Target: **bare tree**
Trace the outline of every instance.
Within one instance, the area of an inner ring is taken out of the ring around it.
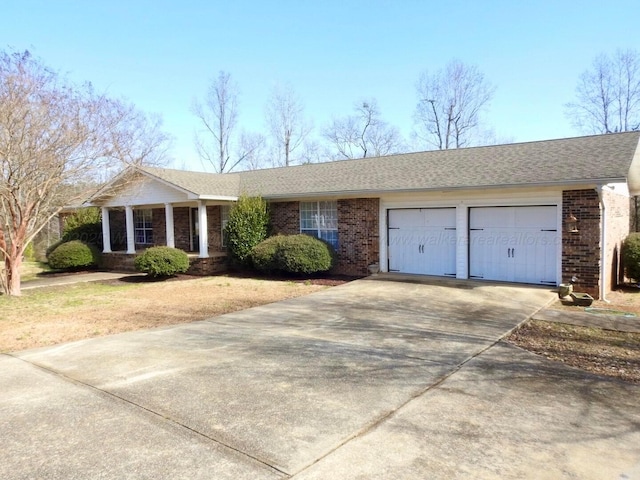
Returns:
[[[273,139],[279,165],[289,166],[292,162],[292,153],[301,146],[311,130],[311,126],[305,121],[303,104],[290,85],[278,86],[273,89],[266,107],[266,120]]]
[[[243,159],[237,159],[231,160],[231,153],[230,142],[237,124],[239,91],[237,85],[232,81],[229,73],[220,70],[217,78],[212,81],[208,89],[204,104],[194,99],[191,111],[197,116],[201,123],[201,129],[195,133],[195,141],[196,149],[202,161],[212,166],[216,172],[220,173],[233,170]]]
[[[261,168],[265,162],[265,158],[266,138],[261,134],[252,132],[242,131],[239,142],[239,151],[243,152],[240,157],[239,160],[247,170],[255,170]]]
[[[370,99],[361,102],[357,102],[354,106],[355,114],[332,120],[331,124],[325,129],[323,135],[333,147],[336,155],[346,158],[362,158],[370,156],[379,156],[401,152],[404,148],[404,143],[398,129],[381,120],[379,110],[375,99]]]
[[[139,163],[155,156],[155,152],[161,150],[165,138],[157,132],[155,124],[148,125],[142,116],[121,102],[96,95],[90,85],[76,86],[64,80],[26,52],[0,52],[0,257],[5,265],[0,270],[0,286],[5,294],[20,295],[20,268],[25,248],[62,208],[86,199],[89,192],[94,190],[103,172],[125,163]],[[143,138],[145,132],[155,132],[152,138]]]
[[[457,59],[447,65],[444,69],[431,74],[425,70],[417,83],[418,102],[414,116],[415,135],[418,140],[438,149],[457,148],[472,145],[478,141],[474,136],[481,124],[481,114],[488,106],[496,89],[485,80],[484,76],[476,66],[466,65]]]
[[[618,50],[612,57],[602,53],[594,59],[591,69],[582,73],[576,88],[576,101],[565,105],[567,114],[576,128],[585,133],[609,133],[636,130],[640,129],[640,53],[635,50]]]

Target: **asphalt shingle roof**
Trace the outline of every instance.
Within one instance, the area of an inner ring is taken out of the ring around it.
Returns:
[[[196,194],[234,196],[241,194],[260,195],[266,198],[349,193],[374,193],[388,191],[444,190],[451,189],[581,183],[625,180],[628,176],[640,138],[640,132],[621,133],[502,145],[424,152],[351,160],[223,174],[200,173],[165,169],[145,168],[148,173]]]

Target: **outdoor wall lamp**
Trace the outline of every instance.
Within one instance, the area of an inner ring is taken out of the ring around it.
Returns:
[[[577,227],[578,220],[571,212],[570,214],[566,219],[565,221],[568,232],[575,233],[579,231]]]

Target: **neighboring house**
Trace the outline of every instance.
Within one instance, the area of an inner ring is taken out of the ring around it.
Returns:
[[[193,269],[206,274],[222,268],[225,248],[223,230],[230,205],[242,194],[263,196],[269,203],[274,232],[287,234],[306,233],[325,239],[336,247],[339,258],[336,274],[365,275],[370,264],[379,264],[380,271],[539,284],[554,286],[577,276],[577,289],[602,296],[622,278],[618,260],[620,243],[630,231],[631,196],[640,192],[640,132],[623,133],[503,145],[415,153],[223,174],[200,173],[156,168],[140,168],[124,171],[90,201],[103,209],[104,250],[113,268],[120,267],[141,249],[153,245],[167,245],[198,253]]]

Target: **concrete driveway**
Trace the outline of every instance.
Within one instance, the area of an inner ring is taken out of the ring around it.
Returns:
[[[303,297],[189,324],[94,339],[0,357],[0,479],[251,479],[582,478],[640,478],[640,388],[591,376],[552,363],[498,341],[507,332],[549,302],[555,294],[542,288],[444,280],[409,282],[392,276],[376,276]]]

